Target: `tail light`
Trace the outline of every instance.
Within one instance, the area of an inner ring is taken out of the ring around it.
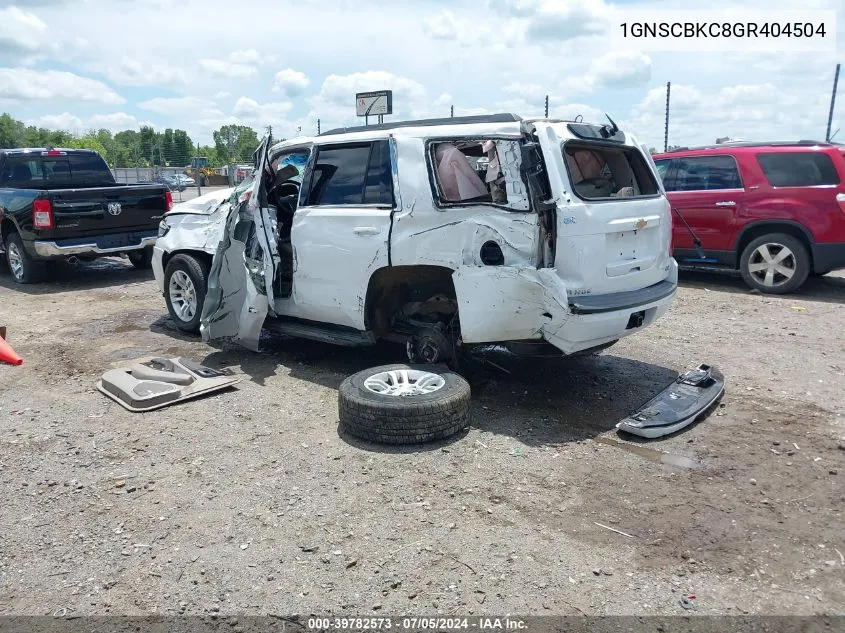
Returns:
[[[37,229],[50,229],[54,228],[54,221],[52,208],[50,200],[46,199],[37,199],[33,201],[33,226]]]
[[[165,193],[166,208],[166,212],[168,212],[172,209],[173,205],[172,191],[168,190]]]
[[[844,212],[845,212],[845,193],[839,193],[836,197],[837,202],[839,205],[840,209]]]

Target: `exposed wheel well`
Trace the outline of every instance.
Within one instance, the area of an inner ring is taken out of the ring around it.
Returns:
[[[745,230],[740,236],[737,242],[736,249],[736,259],[734,265],[735,268],[739,268],[742,253],[751,241],[767,234],[780,233],[792,236],[802,242],[811,258],[810,265],[812,270],[812,250],[811,248],[812,240],[805,229],[798,224],[786,222],[766,222],[752,225]]]
[[[5,238],[9,235],[18,231],[14,223],[9,218],[4,218],[0,226],[0,242],[5,242]]]
[[[194,250],[181,250],[163,254],[162,266],[165,270],[169,262],[174,256],[182,254],[186,255],[190,255],[202,262],[206,263],[210,268],[212,261],[212,256],[209,254],[202,251]]]
[[[435,296],[442,295],[452,300],[456,300],[456,293],[452,279],[453,269],[438,266],[415,265],[386,267],[378,270],[371,276],[367,292],[365,307],[365,318],[366,328],[379,336],[389,331],[392,318],[409,302],[423,302]]]

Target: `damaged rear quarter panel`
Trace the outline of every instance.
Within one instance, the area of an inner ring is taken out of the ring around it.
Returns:
[[[536,262],[539,236],[539,221],[537,215],[528,211],[511,211],[488,204],[479,204],[438,208],[434,201],[424,140],[396,135],[398,167],[402,185],[402,206],[394,213],[391,240],[391,259],[393,265],[437,265],[455,270],[463,266],[482,266],[480,254],[482,245],[489,241],[495,242],[501,248],[506,266],[530,266]],[[513,171],[512,165],[503,165],[503,171]]]

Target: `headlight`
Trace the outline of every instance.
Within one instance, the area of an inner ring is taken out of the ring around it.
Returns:
[[[170,229],[170,225],[168,224],[166,220],[161,220],[158,229],[158,237],[160,238],[167,234]]]

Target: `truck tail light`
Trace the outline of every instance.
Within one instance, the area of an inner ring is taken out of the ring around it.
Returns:
[[[166,208],[166,212],[168,212],[172,209],[173,205],[172,191],[168,190],[165,193]]]
[[[837,202],[839,205],[840,209],[844,212],[845,212],[845,193],[839,193],[836,197]]]
[[[46,199],[37,199],[33,201],[33,227],[39,229],[50,229],[54,228],[54,221],[52,208],[50,200]]]

